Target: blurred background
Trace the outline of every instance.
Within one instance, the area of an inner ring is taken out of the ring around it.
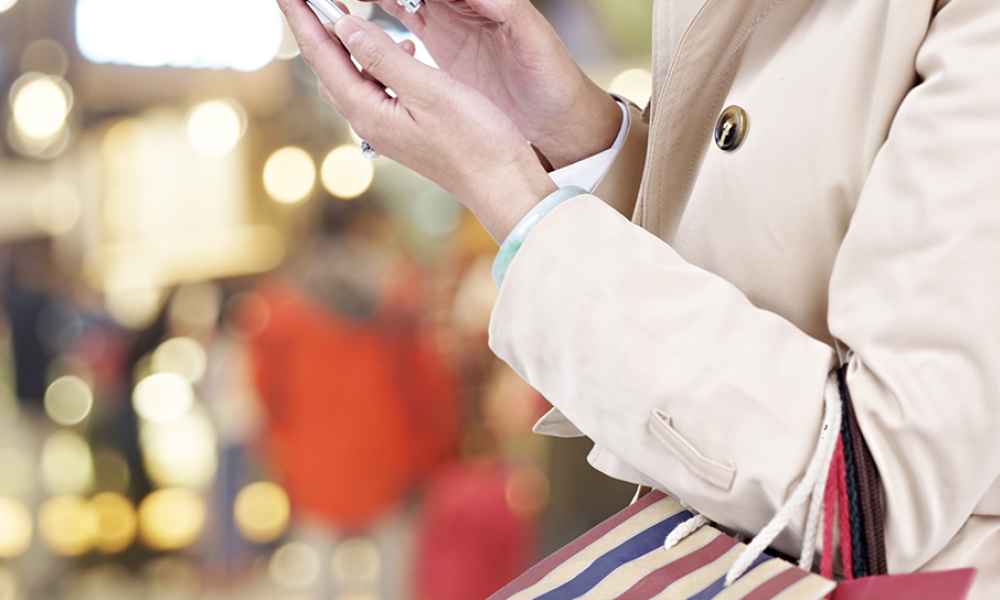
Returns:
[[[495,287],[488,272],[497,245],[446,193],[386,159],[365,160],[348,126],[319,99],[315,78],[301,60],[273,0],[0,0],[0,600],[186,599],[474,600],[492,593],[540,557],[564,544],[626,504],[633,491],[588,469],[586,440],[552,442],[529,432],[548,404],[491,355],[485,341]],[[536,3],[553,22],[594,79],[641,104],[649,97],[649,0],[549,0]],[[400,39],[407,33],[378,9],[354,1],[351,9],[378,21]]]

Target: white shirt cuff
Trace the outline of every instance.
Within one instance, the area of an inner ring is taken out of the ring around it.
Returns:
[[[550,176],[557,186],[561,188],[571,186],[577,187],[592,192],[613,164],[624,144],[626,135],[630,124],[630,114],[627,106],[622,100],[617,100],[623,114],[622,126],[613,144],[609,149],[592,156],[571,164],[552,172]]]

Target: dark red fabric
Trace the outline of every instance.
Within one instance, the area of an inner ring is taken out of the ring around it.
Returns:
[[[857,579],[840,583],[832,596],[832,600],[879,600],[902,599],[939,600],[963,600],[967,597],[975,577],[975,568],[949,571],[921,573],[905,575],[880,576]]]
[[[454,466],[441,473],[427,489],[422,519],[418,531],[415,552],[415,600],[469,600],[487,598],[525,570],[534,558],[536,541],[536,523],[533,517],[518,514],[512,511],[507,501],[508,470],[493,463],[481,462]]]
[[[458,432],[457,386],[450,371],[431,345],[415,333],[401,333],[396,329],[379,326],[378,321],[358,322],[342,318],[289,285],[274,282],[258,292],[259,300],[245,320],[253,324],[249,345],[255,379],[265,412],[265,446],[270,459],[288,489],[294,508],[339,530],[363,529],[394,506],[409,488],[455,449]]]

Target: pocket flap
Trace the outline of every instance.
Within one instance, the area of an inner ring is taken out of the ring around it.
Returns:
[[[650,429],[659,441],[676,455],[689,471],[713,486],[729,491],[732,487],[736,472],[735,466],[712,459],[703,454],[674,428],[671,417],[660,409],[653,409],[650,421]]]

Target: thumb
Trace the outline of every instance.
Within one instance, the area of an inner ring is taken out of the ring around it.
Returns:
[[[396,43],[383,31],[377,26],[362,19],[352,16],[341,18],[334,27],[335,33],[364,71],[373,77],[386,87],[390,88],[403,100],[429,101],[436,86],[431,84],[440,73],[415,59],[408,51]]]

